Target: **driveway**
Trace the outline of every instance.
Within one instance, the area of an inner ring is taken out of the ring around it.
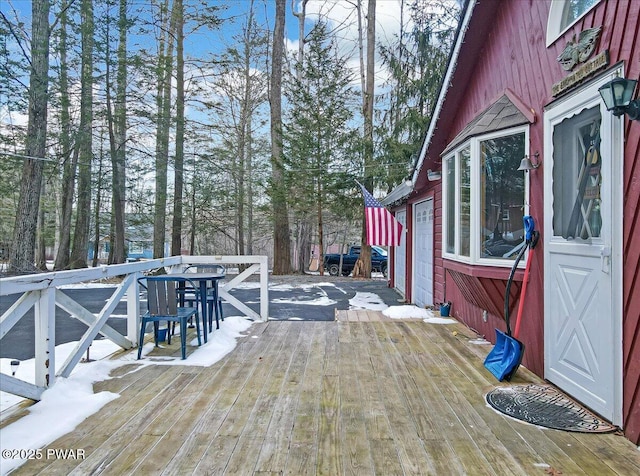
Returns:
[[[386,279],[374,278],[369,280],[340,277],[310,275],[269,276],[269,317],[273,320],[334,321],[335,311],[358,308],[382,310],[386,307],[399,304],[400,295],[394,290],[388,287]],[[259,311],[259,297],[258,283],[249,282],[230,292],[257,312]],[[232,315],[237,313],[236,309],[225,303],[223,310],[224,315]]]
[[[388,287],[386,279],[381,277],[368,280],[345,277],[338,277],[311,275],[288,275],[286,276],[270,276],[269,281],[270,319],[277,320],[331,321],[335,319],[335,311],[353,308],[362,308],[380,310],[386,307],[399,304],[400,295]],[[2,338],[0,348],[0,358],[9,358],[23,360],[34,358],[34,321],[32,309]],[[90,311],[97,315],[113,292],[113,286],[92,287],[77,287],[61,290]],[[72,318],[62,309],[56,308],[56,345],[79,340],[87,328],[82,322]],[[238,288],[231,293],[259,313],[259,287],[257,282],[244,283]],[[126,302],[122,301],[108,320],[108,324],[122,334],[126,334]],[[4,313],[19,296],[0,296],[0,315]],[[229,304],[223,303],[223,312],[224,316],[237,315],[238,311]]]

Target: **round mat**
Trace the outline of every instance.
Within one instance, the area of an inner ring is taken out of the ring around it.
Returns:
[[[568,431],[590,433],[614,432],[617,428],[578,404],[553,387],[545,385],[528,385],[504,387],[497,387],[486,395],[486,400],[492,407],[501,412],[512,417],[532,424],[550,428]]]

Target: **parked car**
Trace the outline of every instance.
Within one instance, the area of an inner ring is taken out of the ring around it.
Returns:
[[[324,268],[328,271],[331,276],[338,276],[340,272],[340,258],[342,255],[342,275],[347,276],[352,272],[356,262],[360,256],[361,246],[351,246],[347,254],[328,254],[324,256]],[[377,246],[371,246],[371,259],[372,271],[380,272],[387,276],[388,259],[386,250]]]

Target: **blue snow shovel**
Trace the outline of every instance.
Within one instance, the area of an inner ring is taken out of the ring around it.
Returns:
[[[505,296],[504,312],[506,324],[506,333],[496,328],[496,343],[493,349],[487,356],[485,360],[484,365],[499,381],[510,380],[514,373],[521,363],[524,352],[524,344],[512,336],[510,324],[509,302],[510,290],[516,270],[520,261],[530,244],[532,235],[534,230],[534,222],[532,217],[528,215],[523,217],[525,232],[525,242],[517,256],[510,273],[506,287]]]

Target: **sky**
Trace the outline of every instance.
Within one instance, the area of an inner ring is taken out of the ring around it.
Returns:
[[[251,333],[254,322],[243,316],[228,316],[218,330],[209,337],[208,342],[189,353],[186,360],[175,358],[151,359],[145,358],[153,348],[153,343],[147,343],[143,348],[143,360],[137,361],[137,348],[124,352],[113,358],[106,358],[120,349],[117,345],[106,339],[94,341],[90,349],[91,362],[79,363],[68,378],[58,378],[54,386],[43,393],[42,400],[29,408],[27,415],[3,428],[0,434],[0,449],[3,455],[16,449],[37,451],[71,431],[84,420],[101,409],[104,405],[119,398],[119,394],[105,391],[94,393],[92,384],[110,379],[110,374],[117,368],[135,363],[140,365],[129,372],[135,372],[149,365],[174,365],[211,366],[233,350],[239,338],[259,339],[259,335]],[[457,320],[435,316],[431,311],[411,305],[387,306],[376,293],[358,293],[349,301],[350,309],[377,310],[391,318],[398,319],[416,318],[431,324],[455,324]],[[332,306],[336,302],[326,298],[322,289],[329,286],[341,288],[336,283],[317,283],[312,286],[318,288],[316,301],[291,301],[298,305],[302,303],[312,306]],[[34,359],[21,361],[15,377],[32,383],[34,374]],[[1,459],[0,475],[4,475],[24,463],[27,459],[17,457]],[[55,363],[62,365],[75,347],[75,341],[57,346]],[[4,411],[24,400],[20,398],[0,391],[0,410]],[[276,290],[310,287],[306,285],[273,284],[269,289]],[[0,362],[0,372],[11,375],[10,359],[4,357]],[[245,283],[247,287],[258,283]],[[472,343],[489,343],[476,340]]]
[[[321,18],[328,22],[330,29],[335,30],[339,49],[342,54],[349,57],[349,65],[354,68],[359,68],[359,55],[357,45],[358,25],[354,7],[349,0],[309,0],[306,11],[305,33]],[[221,52],[226,47],[234,44],[233,36],[239,34],[251,4],[251,0],[206,0],[211,4],[218,4],[225,7],[219,15],[226,20],[219,29],[212,31],[200,29],[195,33],[187,35],[185,42],[185,51],[188,56],[204,58],[213,53]],[[377,0],[376,13],[376,35],[378,43],[385,44],[391,42],[400,30],[400,10],[401,0]],[[0,0],[0,9],[6,17],[13,20],[17,14],[24,23],[28,36],[30,32],[31,12],[31,0]],[[287,49],[293,53],[297,51],[299,39],[298,20],[292,13],[292,4],[298,11],[301,0],[287,0],[286,5],[285,40]],[[273,29],[275,11],[274,0],[254,0],[255,15],[258,22]],[[3,105],[4,101],[0,96],[0,122],[26,125],[26,116],[14,113],[9,117]],[[138,47],[155,48],[154,40],[148,36],[134,37],[133,32],[130,41],[138,44]],[[387,76],[379,60],[376,69],[377,87],[381,89]],[[141,0],[130,0],[130,11],[132,15],[141,6],[145,6],[150,2]],[[406,24],[408,15],[406,6],[404,16]],[[366,11],[366,0],[362,1]],[[60,10],[54,6],[52,12]],[[132,44],[130,50],[137,49]],[[54,0],[54,5],[60,0]],[[188,6],[189,0],[184,1]]]

